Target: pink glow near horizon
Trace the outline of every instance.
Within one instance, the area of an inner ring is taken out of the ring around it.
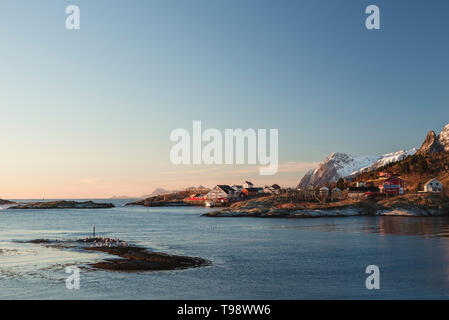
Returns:
[[[160,171],[144,177],[129,176],[111,177],[77,177],[58,175],[60,176],[43,176],[35,174],[28,179],[22,176],[15,179],[8,177],[2,181],[0,188],[0,198],[7,199],[80,199],[109,198],[115,196],[140,197],[151,193],[157,188],[163,188],[169,190],[179,189],[196,186],[212,187],[217,184],[241,184],[246,180],[251,180],[255,185],[262,186],[276,183],[286,187],[295,187],[302,176],[310,169],[316,167],[317,163],[311,162],[292,162],[280,165],[278,174],[274,176],[258,176],[257,167],[249,168],[234,166],[230,169],[211,167],[194,167],[182,170],[175,166],[172,170]]]

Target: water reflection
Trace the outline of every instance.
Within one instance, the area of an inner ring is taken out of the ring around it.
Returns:
[[[331,218],[315,219],[307,221],[303,219],[298,223],[272,227],[275,229],[290,229],[305,230],[321,232],[341,232],[364,233],[371,233],[383,235],[400,235],[419,236],[427,238],[449,238],[449,217],[394,217],[390,216],[386,217],[359,217],[337,218]]]
[[[441,238],[445,238],[449,237],[449,218],[435,217],[416,218],[394,217],[380,217],[376,218],[366,218],[365,231],[371,233],[378,233],[384,235],[404,235],[421,236],[427,238],[433,238],[437,237]],[[375,223],[376,219],[378,223]]]

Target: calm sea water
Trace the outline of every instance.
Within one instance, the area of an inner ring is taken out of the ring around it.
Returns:
[[[0,210],[0,298],[5,299],[385,299],[448,298],[449,294],[449,218],[367,217],[300,219],[214,218],[200,217],[208,208],[163,208],[117,207],[112,209],[90,210]],[[212,266],[180,271],[129,273],[81,270],[80,290],[66,290],[65,265],[82,265],[105,257],[97,253],[64,251],[20,242],[40,238],[75,238],[89,235],[95,223],[98,234],[117,238],[162,252],[203,257],[212,261]],[[380,290],[366,290],[365,285],[365,267],[373,264],[380,267]],[[118,206],[125,201],[113,200]]]

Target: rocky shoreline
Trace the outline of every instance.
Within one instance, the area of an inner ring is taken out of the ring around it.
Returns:
[[[210,212],[202,215],[209,217],[248,217],[271,218],[308,218],[331,217],[370,216],[410,216],[414,217],[437,216],[449,216],[449,201],[439,196],[427,195],[413,198],[413,195],[406,195],[392,198],[388,198],[378,202],[362,200],[358,201],[343,201],[339,202],[322,204],[318,203],[284,203],[279,199],[275,199],[271,197],[264,197],[237,203],[227,208],[217,211]]]
[[[94,251],[107,253],[118,257],[119,258],[110,258],[97,262],[89,264],[90,268],[111,271],[132,272],[155,271],[163,271],[187,269],[210,265],[211,261],[197,257],[182,256],[150,251],[145,248],[135,245],[131,245],[121,240],[104,237],[88,237],[88,238],[73,240],[59,240],[39,239],[28,241],[28,243],[39,244],[52,248],[65,249]]]
[[[82,202],[61,200],[59,201],[41,202],[37,202],[23,203],[12,206],[7,209],[11,210],[42,209],[94,209],[111,208],[116,207],[111,203],[98,203],[91,201],[86,201]]]

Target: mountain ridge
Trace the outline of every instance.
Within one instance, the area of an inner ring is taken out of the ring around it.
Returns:
[[[429,131],[424,141],[419,149],[415,148],[389,153],[379,156],[362,156],[343,153],[339,152],[335,152],[331,154],[315,168],[306,173],[297,186],[302,189],[307,186],[311,186],[315,187],[322,186],[335,182],[341,178],[353,178],[363,173],[372,171],[390,164],[399,162],[407,158],[416,154],[421,155],[433,154],[441,152],[449,152],[449,125],[448,123],[438,135],[433,131]]]
[[[443,129],[437,136],[434,130],[429,131],[427,135],[418,152],[418,154],[422,154],[435,153],[444,151],[449,152],[449,123]]]
[[[335,182],[339,179],[354,176],[367,171],[371,171],[390,163],[400,161],[407,157],[416,153],[417,149],[414,148],[406,151],[402,150],[395,152],[389,153],[379,156],[364,156],[335,152],[330,155],[315,169],[310,170],[301,180],[297,187],[303,188],[307,186],[311,186],[315,187],[320,186],[324,186],[330,183]]]

